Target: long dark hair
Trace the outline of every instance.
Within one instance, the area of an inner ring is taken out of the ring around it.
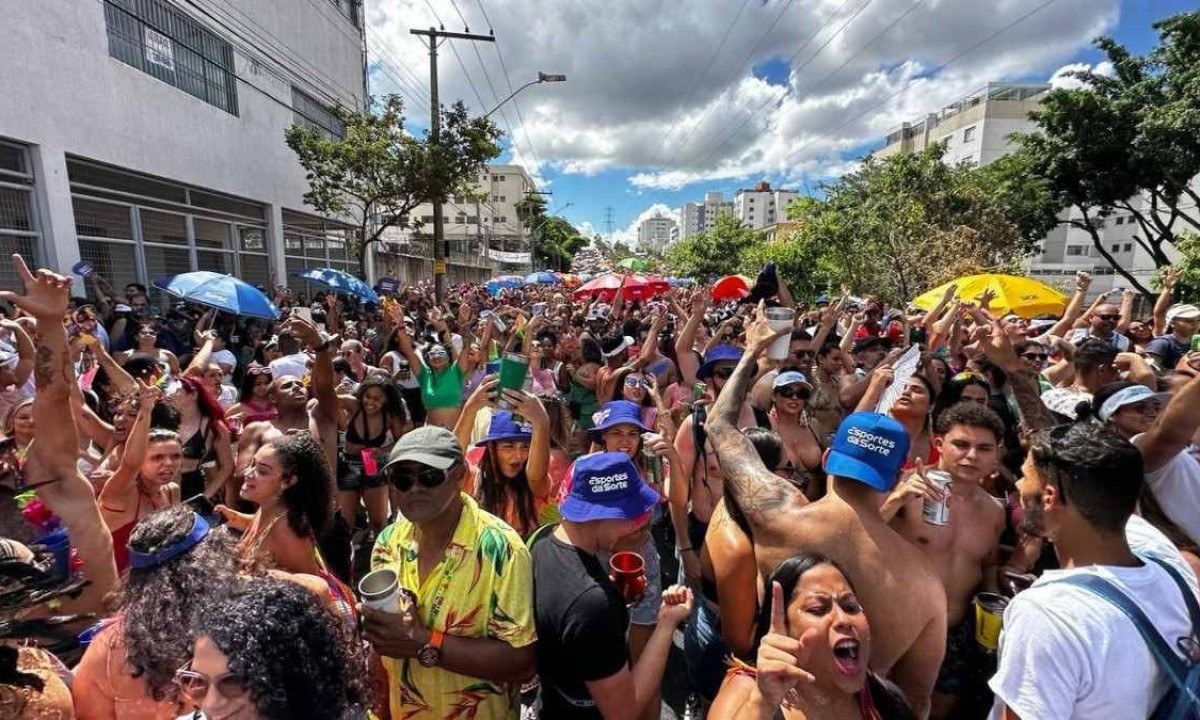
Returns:
[[[495,443],[487,443],[479,465],[480,471],[480,491],[482,508],[495,515],[502,516],[504,508],[511,502],[515,506],[516,516],[519,521],[519,527],[515,528],[523,538],[538,528],[538,516],[533,493],[528,481],[526,467],[522,467],[516,477],[508,478],[501,473],[495,449]]]
[[[790,602],[802,576],[810,570],[822,565],[829,565],[837,569],[845,578],[853,593],[854,587],[849,575],[839,563],[824,555],[816,553],[800,553],[781,562],[766,581],[766,590],[757,620],[753,649],[756,654],[758,646],[770,627],[773,596],[772,587],[775,582],[780,583],[785,604]],[[873,704],[884,720],[916,720],[915,715],[901,692],[892,684],[868,671],[864,691],[869,692]]]
[[[246,370],[242,376],[239,388],[239,402],[242,403],[252,400],[257,378],[264,375],[268,378],[268,386],[274,378],[268,366],[257,363],[252,363]]]
[[[127,651],[127,663],[133,678],[144,677],[152,697],[159,701],[171,695],[175,669],[184,664],[190,656],[192,637],[189,630],[193,613],[200,603],[209,599],[226,597],[237,580],[236,555],[226,532],[213,530],[193,548],[162,564],[151,568],[129,570],[120,593],[122,630]],[[177,505],[146,517],[134,527],[128,543],[132,550],[148,553],[174,544],[189,534],[196,520],[195,513],[183,506]]]
[[[282,492],[282,501],[287,510],[288,525],[297,535],[304,537],[323,538],[332,521],[334,510],[333,496],[330,490],[330,469],[324,450],[308,432],[299,432],[272,443],[272,447],[279,461],[281,472],[294,478],[295,482]]]
[[[367,390],[373,387],[378,389],[384,394],[383,413],[387,416],[406,420],[407,416],[401,394],[394,380],[385,373],[381,371],[369,373],[359,385],[355,392],[355,398],[361,402]]]

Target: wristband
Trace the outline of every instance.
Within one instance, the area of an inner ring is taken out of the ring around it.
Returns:
[[[686,552],[694,551],[694,547],[679,547],[678,549],[681,553]]]

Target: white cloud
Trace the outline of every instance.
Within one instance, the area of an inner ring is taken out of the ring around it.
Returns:
[[[1085,87],[1085,83],[1072,74],[1090,71],[1102,76],[1111,77],[1116,70],[1110,61],[1103,61],[1093,66],[1087,63],[1072,63],[1061,66],[1052,73],[1048,81],[1054,88],[1069,89],[1077,89]]]
[[[1117,23],[1120,0],[933,0],[763,0],[746,4],[735,24],[736,0],[694,0],[673,4],[669,12],[643,0],[471,0],[458,2],[473,32],[486,31],[479,4],[487,9],[514,88],[542,71],[566,73],[568,82],[533,86],[518,97],[523,125],[512,102],[495,116],[506,131],[503,115],[514,125],[515,156],[535,173],[551,167],[560,172],[589,175],[616,168],[627,169],[634,192],[626,196],[627,209],[659,199],[661,192],[692,183],[829,176],[852,159],[852,151],[881,138],[897,124],[923,116],[994,80],[1050,76],[1064,61]],[[509,93],[492,44],[452,40],[439,53],[442,97],[463,98],[477,111]],[[408,29],[436,24],[426,0],[396,0],[368,5],[368,37],[425,84],[429,55]],[[461,30],[463,24],[449,0],[429,0],[448,29]],[[758,79],[747,68],[763,65],[786,68],[787,78]],[[483,100],[477,99],[450,48],[453,44]],[[497,93],[493,95],[477,58],[481,57]],[[386,90],[389,78],[375,74]]]

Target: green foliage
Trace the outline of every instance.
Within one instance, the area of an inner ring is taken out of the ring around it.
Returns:
[[[666,264],[676,276],[704,279],[736,273],[740,268],[744,254],[755,252],[763,242],[762,232],[744,226],[732,213],[721,213],[716,219],[712,230],[689,237],[671,246],[666,253]]]
[[[1089,233],[1098,252],[1137,289],[1147,291],[1127,269],[1120,266],[1106,250],[1099,231],[1100,221],[1115,212],[1132,215],[1138,227],[1133,239],[1162,267],[1170,263],[1167,247],[1179,244],[1179,234],[1185,227],[1200,231],[1200,221],[1183,211],[1200,203],[1200,197],[1188,184],[1200,171],[1200,11],[1176,15],[1154,25],[1160,41],[1146,56],[1136,56],[1110,38],[1101,38],[1095,42],[1115,68],[1114,76],[1106,77],[1087,72],[1076,75],[1085,85],[1080,89],[1057,89],[1049,92],[1033,116],[1039,131],[1018,138],[1022,148],[1013,162],[1022,166],[1041,184],[1052,199],[1052,210],[1074,209],[1075,215],[1063,221]],[[1038,222],[1045,222],[1050,209],[1038,209]]]
[[[1180,277],[1174,289],[1174,298],[1180,302],[1200,302],[1200,235],[1189,232],[1183,232],[1176,236],[1176,246],[1179,251],[1179,257],[1173,266],[1180,270]],[[1162,269],[1152,282],[1156,289],[1161,288],[1161,276],[1166,269]]]
[[[556,216],[544,221],[536,231],[533,244],[534,262],[536,267],[563,270],[569,269],[575,254],[588,244],[588,238],[582,235],[564,218]]]
[[[428,136],[417,138],[404,131],[403,101],[398,95],[390,95],[364,113],[337,106],[332,110],[346,128],[341,138],[330,137],[325,131],[296,124],[287,129],[284,137],[305,170],[309,188],[303,199],[318,212],[341,219],[359,230],[353,248],[362,269],[369,244],[378,241],[385,229],[404,225],[411,210],[424,202],[445,202],[451,194],[471,194],[471,185],[490,160],[498,155],[500,131],[487,118],[469,117],[462,102],[442,110],[439,142],[434,144]]]

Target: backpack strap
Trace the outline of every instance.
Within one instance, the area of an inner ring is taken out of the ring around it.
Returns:
[[[1153,562],[1166,571],[1174,581],[1183,596],[1189,615],[1194,635],[1200,627],[1200,608],[1196,596],[1179,571],[1172,565],[1159,558],[1147,555],[1138,555],[1142,560]]]
[[[1164,671],[1175,687],[1184,689],[1187,672],[1187,664],[1168,644],[1139,606],[1113,584],[1098,575],[1088,573],[1073,575],[1052,581],[1052,583],[1064,583],[1083,588],[1103,598],[1117,608],[1131,620],[1146,643],[1160,668]]]

